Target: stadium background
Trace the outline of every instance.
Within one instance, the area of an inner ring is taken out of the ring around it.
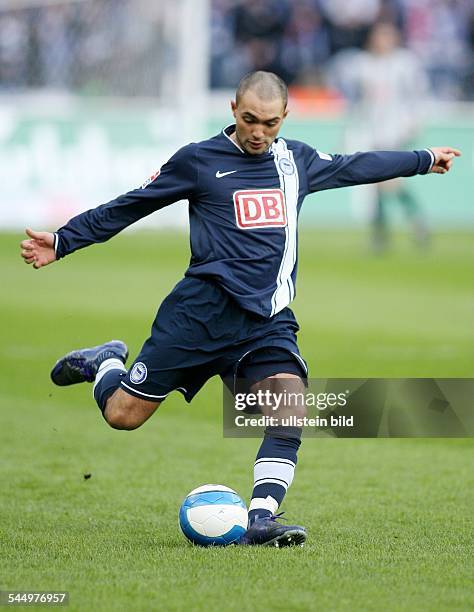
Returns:
[[[140,0],[0,0],[0,255],[2,267],[0,380],[1,589],[69,589],[72,609],[226,609],[469,610],[473,605],[469,571],[472,530],[472,445],[470,440],[307,440],[285,508],[291,518],[306,524],[312,537],[303,551],[205,551],[188,548],[176,526],[177,507],[187,491],[203,482],[222,481],[248,496],[256,440],[223,440],[221,428],[221,389],[213,379],[190,406],[174,394],[147,425],[133,434],[110,431],[98,417],[87,386],[57,391],[48,380],[50,366],[65,350],[122,335],[135,355],[146,335],[157,305],[183,274],[189,255],[185,204],[174,205],[138,224],[140,231],[127,232],[105,245],[79,252],[62,263],[36,273],[22,264],[17,250],[24,226],[52,230],[75,214],[144,182],[179,145],[214,134],[232,120],[228,104],[240,75],[255,67],[276,70],[291,83],[291,113],[281,134],[302,139],[328,152],[345,152],[347,128],[351,126],[350,102],[332,84],[331,76],[336,57],[362,46],[370,26],[380,17],[394,21],[424,66],[431,86],[423,108],[424,126],[415,146],[446,144],[462,149],[463,155],[449,176],[411,178],[433,233],[429,249],[417,251],[398,208],[389,211],[396,230],[390,250],[378,258],[369,250],[368,227],[373,194],[361,187],[310,196],[304,207],[301,228],[299,293],[294,307],[302,328],[300,344],[314,377],[473,377],[473,161],[474,157],[473,6],[468,0],[353,0],[349,3],[332,0],[171,0],[152,3]]]
[[[422,104],[423,126],[414,147],[453,141],[464,153],[455,178],[444,181],[412,181],[432,225],[464,227],[474,221],[471,204],[473,198],[472,169],[474,130],[472,99],[474,95],[473,11],[471,1],[357,0],[341,11],[338,3],[325,0],[272,1],[207,0],[148,3],[143,0],[80,0],[61,2],[57,0],[4,0],[0,5],[0,167],[3,201],[0,213],[0,228],[21,228],[26,223],[55,228],[73,214],[96,205],[145,181],[179,145],[210,136],[231,121],[229,102],[239,78],[254,67],[275,70],[292,85],[291,111],[283,135],[303,139],[328,152],[347,152],[346,134],[353,120],[345,93],[332,85],[335,67],[362,48],[371,24],[380,18],[390,19],[400,27],[406,44],[416,52],[429,78],[430,88]],[[371,208],[370,191],[344,190],[309,199],[304,209],[304,223],[350,226],[367,223]],[[154,215],[146,224],[186,224],[186,212],[183,207]]]

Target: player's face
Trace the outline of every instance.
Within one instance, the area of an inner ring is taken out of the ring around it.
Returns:
[[[381,23],[374,27],[369,37],[369,50],[377,55],[383,55],[391,53],[400,43],[400,35],[397,29],[393,25]]]
[[[239,146],[249,154],[256,155],[266,152],[276,138],[284,119],[288,112],[283,106],[283,101],[279,96],[273,100],[262,100],[250,89],[240,98],[238,106],[233,100],[231,104],[236,123],[236,130],[232,137]]]

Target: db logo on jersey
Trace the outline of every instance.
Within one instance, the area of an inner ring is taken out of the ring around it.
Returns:
[[[238,227],[242,229],[247,229],[269,227],[285,227],[287,224],[285,199],[283,192],[279,189],[263,189],[261,190],[243,190],[235,192],[233,197],[235,210],[236,220]]]

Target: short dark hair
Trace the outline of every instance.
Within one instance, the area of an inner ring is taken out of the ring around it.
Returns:
[[[236,93],[236,102],[238,106],[241,97],[251,88],[259,97],[265,100],[271,100],[279,96],[283,102],[284,108],[286,108],[288,101],[288,89],[286,84],[276,73],[258,70],[245,75],[240,81]]]

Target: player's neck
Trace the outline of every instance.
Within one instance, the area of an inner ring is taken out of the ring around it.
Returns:
[[[234,130],[233,132],[229,134],[229,138],[236,144],[238,145],[238,147],[242,149],[242,147],[237,137],[235,129]]]

